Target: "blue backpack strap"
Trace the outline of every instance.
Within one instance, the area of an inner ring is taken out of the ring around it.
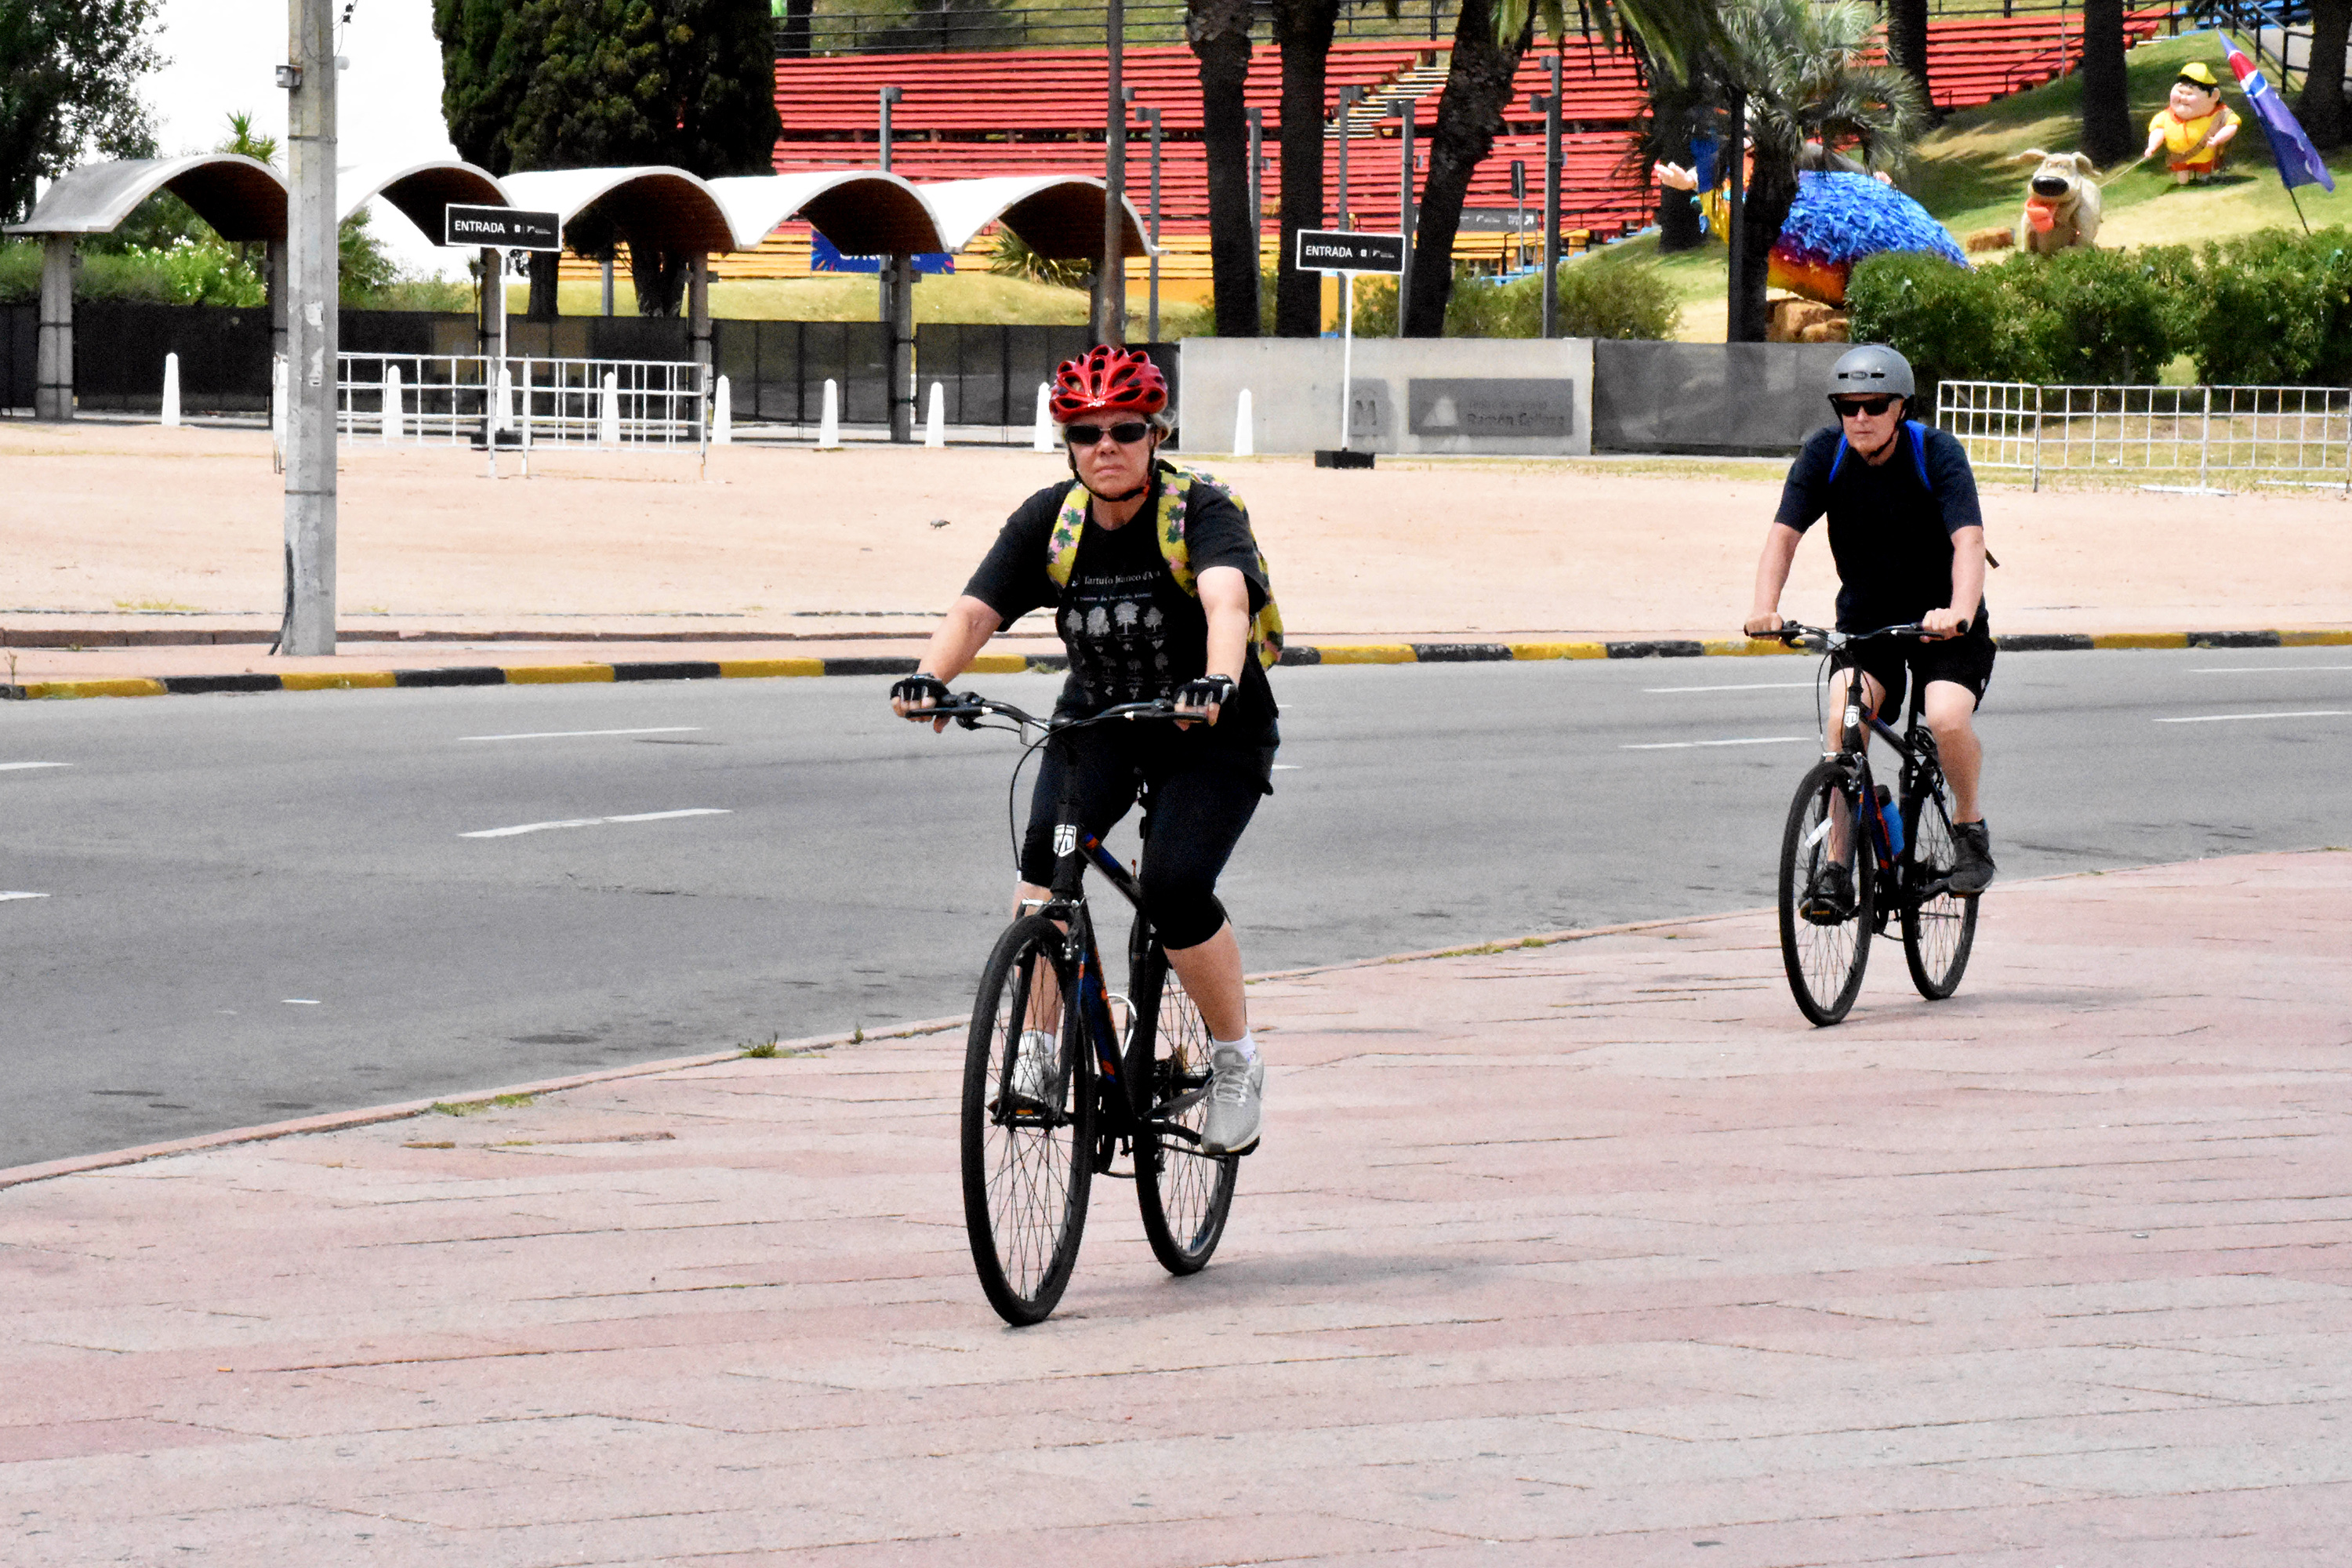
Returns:
[[[1916,470],[1923,488],[1932,492],[1925,454],[1926,427],[1918,421],[1906,420],[1906,426],[1909,435]]]
[[[1837,444],[1832,465],[1825,484],[1833,484],[1836,479],[1849,449],[1849,441],[1841,432]]]

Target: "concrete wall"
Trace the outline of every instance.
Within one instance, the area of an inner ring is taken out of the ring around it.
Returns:
[[[1595,411],[1591,447],[1598,451],[1790,455],[1811,432],[1831,422],[1826,398],[1829,373],[1850,345],[1787,343],[1702,344],[1603,340],[1594,344]]]
[[[1351,447],[1385,454],[1587,455],[1592,448],[1594,396],[1593,346],[1589,340],[1383,339],[1357,340],[1353,349]],[[1264,453],[1296,453],[1336,447],[1339,438],[1342,344],[1338,339],[1187,339],[1182,342],[1178,415],[1182,449],[1197,453],[1232,450],[1239,392],[1252,392],[1255,450]]]

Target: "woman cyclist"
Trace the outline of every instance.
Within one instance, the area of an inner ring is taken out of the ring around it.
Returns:
[[[920,721],[994,633],[1034,608],[1051,606],[1070,662],[1056,716],[1083,719],[1113,705],[1168,699],[1201,722],[1102,725],[1045,749],[1021,854],[1019,900],[1045,901],[1055,861],[1052,834],[1066,773],[1075,768],[1083,830],[1102,836],[1128,812],[1142,782],[1153,790],[1153,815],[1139,875],[1147,913],[1212,1036],[1212,1083],[1201,1142],[1204,1153],[1248,1153],[1259,1142],[1264,1068],[1248,1026],[1241,958],[1233,927],[1213,891],[1217,879],[1270,783],[1278,713],[1260,658],[1272,646],[1256,623],[1271,601],[1261,560],[1242,505],[1221,487],[1157,458],[1169,429],[1166,381],[1142,352],[1103,345],[1058,367],[1050,405],[1075,480],[1041,489],[1018,507],[931,638],[917,674],[892,686],[892,710]],[[1048,1029],[1025,1032],[1013,1083],[1047,1082],[1055,1070],[1055,1040]]]

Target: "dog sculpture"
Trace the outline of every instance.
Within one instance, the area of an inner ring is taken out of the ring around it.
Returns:
[[[2045,256],[2073,246],[2094,247],[2101,221],[2101,187],[2091,177],[2096,171],[2089,157],[2080,153],[2051,153],[2033,148],[2017,155],[2020,160],[2039,160],[2039,165],[2029,179],[2026,201],[2016,227],[2018,247]]]

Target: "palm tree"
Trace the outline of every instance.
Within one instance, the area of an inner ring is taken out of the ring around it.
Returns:
[[[1932,120],[1935,116],[1927,61],[1928,0],[1887,0],[1886,18],[1887,49],[1890,60],[1916,81],[1921,101]]]
[[[2297,104],[2297,115],[2315,148],[2331,152],[2346,143],[2347,129],[2344,86],[2348,33],[2352,33],[2352,0],[2311,0],[2312,37],[2305,81]]]
[[[2125,63],[2124,0],[2083,0],[2080,68],[2083,79],[2081,149],[2097,163],[2110,166],[2129,160],[2142,144],[2129,114]]]
[[[1251,0],[1187,0],[1187,39],[1197,59],[1202,96],[1203,141],[1207,164],[1215,327],[1218,337],[1257,336],[1259,331],[1257,293],[1259,276],[1256,215],[1250,212],[1247,127],[1244,91],[1251,59]]]
[[[1747,132],[1754,157],[1741,215],[1739,275],[1730,279],[1730,342],[1760,342],[1765,338],[1768,258],[1797,194],[1800,163],[1809,142],[1832,149],[1850,148],[1872,169],[1889,169],[1904,157],[1926,116],[1916,82],[1898,68],[1861,63],[1873,40],[1875,17],[1863,0],[1738,0],[1727,7],[1721,67],[1726,86],[1745,96]]]

